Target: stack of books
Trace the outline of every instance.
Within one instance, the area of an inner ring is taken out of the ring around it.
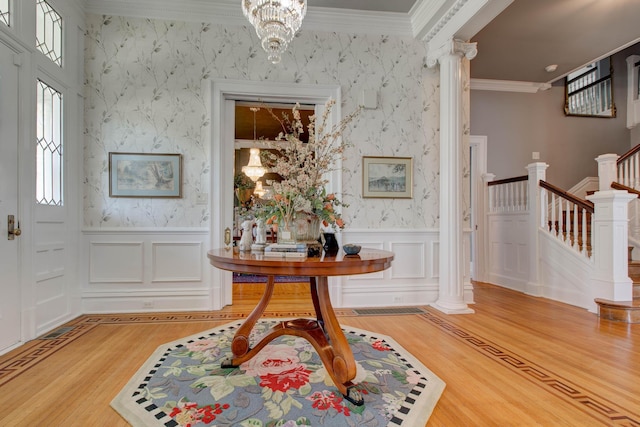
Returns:
[[[265,257],[280,258],[303,258],[307,256],[307,246],[305,243],[295,244],[271,244],[265,247],[264,252]]]

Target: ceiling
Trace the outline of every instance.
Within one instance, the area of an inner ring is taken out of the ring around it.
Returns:
[[[463,30],[465,36],[478,44],[478,53],[471,63],[471,77],[475,79],[501,80],[538,83],[551,83],[589,63],[607,56],[640,41],[640,0],[485,0],[482,7],[475,24],[494,15],[495,9],[508,5],[496,18],[478,31],[472,24]],[[410,37],[424,31],[452,10],[460,11],[469,0],[308,0],[308,12],[301,31],[335,31],[395,35]],[[135,17],[182,20],[200,22],[205,18],[231,24],[246,25],[246,20],[241,14],[240,0],[102,0],[75,0],[83,3],[86,12],[104,15],[119,14]],[[556,72],[546,73],[545,66],[557,64]]]
[[[587,64],[640,41],[640,0],[516,0],[470,40],[478,43],[478,54],[471,64],[471,78],[550,83]],[[308,0],[310,10],[315,7],[326,7],[375,11],[408,13],[416,0]],[[545,67],[552,64],[559,66],[554,73],[545,72]]]

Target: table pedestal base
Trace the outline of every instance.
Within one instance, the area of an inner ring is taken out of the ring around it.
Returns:
[[[316,319],[298,319],[283,321],[274,326],[255,346],[251,347],[249,340],[250,333],[256,323],[260,319],[272,296],[274,287],[274,276],[268,276],[266,287],[261,300],[235,334],[231,347],[234,358],[225,360],[222,364],[222,368],[236,367],[253,357],[272,340],[282,335],[290,335],[302,337],[311,343],[320,357],[327,371],[338,389],[346,399],[356,405],[363,405],[362,395],[351,381],[356,377],[356,366],[352,351],[335,315],[329,296],[327,276],[310,277],[310,290],[316,314]]]

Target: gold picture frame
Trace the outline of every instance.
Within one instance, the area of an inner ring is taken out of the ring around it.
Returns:
[[[182,198],[182,154],[168,154],[124,153],[110,152],[109,157],[109,197],[149,198]]]
[[[413,172],[412,157],[389,157],[363,156],[363,183],[362,194],[363,198],[412,198],[413,182],[412,178]]]

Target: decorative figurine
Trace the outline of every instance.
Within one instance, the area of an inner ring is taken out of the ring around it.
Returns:
[[[265,248],[267,244],[266,237],[266,232],[265,221],[261,218],[256,219],[255,239],[255,243],[251,247],[252,252],[264,252]]]
[[[260,218],[256,220],[256,244],[265,244],[265,246],[267,242],[266,239],[266,230],[265,223],[264,219]]]
[[[252,233],[253,221],[247,219],[247,220],[243,221],[241,225],[242,229],[242,235],[239,244],[239,251],[251,251],[251,247],[253,243],[253,237]]]

